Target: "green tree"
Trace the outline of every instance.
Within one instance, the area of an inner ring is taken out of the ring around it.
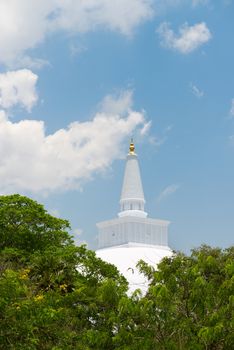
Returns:
[[[127,283],[114,266],[108,264],[97,258],[94,252],[87,250],[85,246],[76,246],[68,233],[69,223],[65,220],[55,218],[45,211],[43,206],[28,198],[17,195],[0,197],[0,262],[1,266],[0,275],[0,349],[26,349],[112,349],[118,304],[122,296],[126,295]]]
[[[25,254],[31,254],[35,251],[39,251],[43,250],[47,247],[60,247],[71,243],[71,238],[67,232],[70,228],[69,221],[56,218],[51,215],[45,210],[43,206],[32,200],[26,197],[18,195],[12,195],[10,196],[0,196],[0,248],[1,250],[7,247],[23,250]]]
[[[131,349],[185,349],[218,349],[232,350],[234,346],[234,247],[224,250],[202,246],[201,248],[193,250],[190,257],[180,253],[175,254],[171,257],[163,259],[156,271],[142,261],[138,264],[141,270],[148,278],[150,285],[147,295],[140,299],[136,294],[135,299],[127,300],[122,304],[122,313],[120,323],[121,327],[118,335],[119,349],[127,349],[126,344]],[[122,339],[125,339],[125,344],[122,344]]]
[[[119,274],[115,266],[105,263],[83,245],[77,247],[69,234],[69,223],[65,220],[55,218],[45,211],[43,206],[28,198],[17,195],[0,197],[0,349],[25,350],[110,350],[114,349],[125,350],[185,350],[189,349],[206,350],[233,350],[234,335],[234,247],[224,250],[204,246],[191,252],[191,257],[177,252],[172,257],[163,259],[156,269],[141,261],[139,267],[149,280],[148,293],[144,296],[137,290],[130,298],[127,294],[128,285],[124,277]]]

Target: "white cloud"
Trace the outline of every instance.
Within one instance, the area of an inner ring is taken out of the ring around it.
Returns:
[[[30,111],[32,107],[36,104],[38,98],[36,90],[36,85],[38,77],[37,75],[26,69],[21,69],[23,70],[11,71],[6,73],[0,74],[0,107],[5,108],[3,109],[8,109],[14,106],[19,105],[25,108]]]
[[[170,133],[173,128],[173,124],[169,125],[163,130],[162,135],[158,136],[150,136],[148,139],[149,143],[156,147],[160,147],[161,146],[166,142],[168,138],[168,134]],[[151,121],[147,123],[147,126],[150,122],[151,123]]]
[[[1,62],[10,65],[15,63],[24,57],[24,51],[34,47],[43,41],[45,34],[48,30],[48,22],[47,17],[53,10],[55,4],[54,0],[50,1],[42,0],[38,1],[28,0],[1,0],[0,5],[0,58]]]
[[[18,66],[27,62],[29,66],[41,64],[44,61],[33,60],[29,55],[29,50],[34,48],[43,42],[48,35],[62,31],[72,34],[88,32],[100,27],[106,29],[119,32],[125,35],[131,35],[136,27],[142,22],[152,17],[153,13],[152,4],[153,0],[59,0],[0,0],[0,62],[10,66]]]
[[[7,120],[7,114],[4,110],[0,110],[0,123],[8,121]]]
[[[234,97],[231,102],[231,106],[230,111],[229,113],[231,118],[234,118]]]
[[[202,98],[204,95],[204,91],[203,91],[196,86],[195,84],[191,83],[190,86],[192,93],[198,98]]]
[[[150,129],[152,125],[152,121],[147,121],[149,122],[145,123],[144,127],[141,129],[140,134],[142,136],[144,136],[148,134]]]
[[[126,35],[130,35],[136,26],[143,21],[150,18],[153,13],[152,4],[151,0],[105,0],[60,0],[57,15],[51,23],[52,27],[61,28],[70,32],[85,32],[93,30],[97,27],[101,26],[105,28],[120,32]]]
[[[209,4],[210,2],[210,0],[154,0],[154,5],[155,11],[157,15],[164,15],[169,11],[171,11],[171,9],[177,9],[183,6],[186,7],[188,7],[194,9],[198,7],[199,6],[205,6]]]
[[[127,36],[131,36],[137,26],[153,17],[155,13],[160,13],[168,8],[178,6],[189,3],[194,7],[200,4],[207,4],[209,0],[193,0],[189,2],[188,0],[99,0],[16,0],[0,0],[0,62],[10,67],[18,68],[27,67],[34,68],[39,68],[48,63],[47,60],[33,57],[32,50],[44,42],[46,38],[61,31],[68,34],[69,36],[96,30],[100,28],[107,30],[115,31]],[[80,52],[80,45],[71,46],[72,53],[77,55],[77,48]]]
[[[2,115],[0,127],[0,190],[2,193],[31,191],[32,192],[46,193],[59,190],[64,191],[71,189],[77,189],[86,181],[92,178],[94,174],[102,172],[109,168],[114,160],[122,156],[122,146],[126,137],[129,137],[137,129],[144,128],[146,122],[143,114],[130,109],[126,106],[126,116],[122,116],[115,113],[98,112],[92,120],[84,122],[75,122],[71,124],[65,129],[61,129],[50,135],[45,135],[45,127],[43,121],[29,120],[24,120],[14,123],[6,119],[5,113],[1,111],[0,116]],[[115,102],[121,103],[121,98]]]
[[[112,95],[108,95],[105,97],[100,105],[101,111],[105,113],[118,114],[123,115],[123,114],[128,112],[132,107],[133,103],[133,94],[132,90],[122,90],[124,91],[120,91],[119,96],[117,99],[116,96]]]
[[[26,55],[22,56],[18,57],[20,58],[16,58],[12,65],[8,65],[14,67],[14,69],[25,67],[30,68],[28,69],[38,70],[46,66],[50,66],[50,62],[48,60],[37,58],[30,57],[29,55]]]
[[[163,22],[159,27],[157,31],[161,39],[161,44],[165,47],[175,50],[183,54],[187,54],[193,51],[202,45],[208,42],[212,38],[211,33],[206,24],[206,23],[202,22],[189,27],[187,23],[186,23],[179,28],[179,33],[177,36],[170,27],[169,23]]]
[[[176,192],[180,187],[181,186],[177,184],[174,184],[170,185],[163,190],[158,197],[157,201],[160,202]]]

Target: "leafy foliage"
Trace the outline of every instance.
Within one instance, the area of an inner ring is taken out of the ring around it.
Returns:
[[[43,350],[59,350],[120,349],[125,350],[182,349],[215,349],[233,349],[234,319],[234,247],[224,250],[204,246],[192,252],[191,257],[178,253],[169,258],[165,258],[158,266],[156,270],[142,261],[138,264],[140,269],[147,277],[150,284],[148,292],[144,297],[138,290],[131,296],[127,295],[127,282],[118,272],[115,266],[105,263],[84,246],[76,246],[68,232],[70,224],[65,220],[55,218],[45,211],[43,206],[28,198],[17,195],[0,197],[0,349]]]
[[[118,272],[115,267],[104,262],[97,258],[94,252],[87,250],[85,246],[76,247],[68,233],[69,223],[65,220],[54,218],[42,206],[28,198],[17,195],[0,197],[0,307],[0,349],[82,349],[111,349],[116,312],[119,300],[127,292],[127,282]]]
[[[143,262],[138,263],[140,268],[150,280],[150,286],[146,296],[138,300],[138,308],[134,316],[134,330],[131,341],[131,349],[137,349],[141,347],[147,349],[233,349],[234,341],[234,247],[224,250],[203,246],[193,251],[190,257],[180,253],[164,259],[158,266],[157,271],[153,270]]]
[[[25,253],[31,253],[38,250],[41,251],[50,246],[62,246],[70,243],[71,239],[67,232],[69,225],[68,221],[56,218],[47,213],[43,206],[32,200],[26,197],[18,195],[13,195],[9,196],[0,196],[0,249],[7,247],[16,248],[20,250],[24,250]]]

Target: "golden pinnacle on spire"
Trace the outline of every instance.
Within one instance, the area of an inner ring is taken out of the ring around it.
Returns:
[[[129,148],[129,154],[131,155],[135,155],[135,146],[132,138],[131,141]]]

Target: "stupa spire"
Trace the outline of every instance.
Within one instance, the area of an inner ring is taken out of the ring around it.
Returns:
[[[131,138],[131,140],[129,148],[129,154],[131,155],[135,154],[135,146],[133,140],[133,138]]]
[[[121,195],[120,202],[120,210],[119,217],[128,216],[147,217],[147,213],[144,210],[145,201],[143,189],[138,161],[137,155],[135,152],[135,146],[132,138],[129,147],[129,152],[127,156],[124,178]]]
[[[103,221],[97,224],[98,230],[98,245],[97,256],[103,260],[116,266],[129,282],[129,293],[140,288],[144,294],[148,286],[145,276],[141,275],[136,266],[141,259],[151,266],[155,268],[162,258],[166,256],[171,256],[172,252],[168,246],[168,221],[149,218],[144,210],[145,201],[137,155],[135,152],[135,146],[133,140],[131,140],[127,157],[124,177],[120,202],[120,210],[119,217],[109,220]]]

